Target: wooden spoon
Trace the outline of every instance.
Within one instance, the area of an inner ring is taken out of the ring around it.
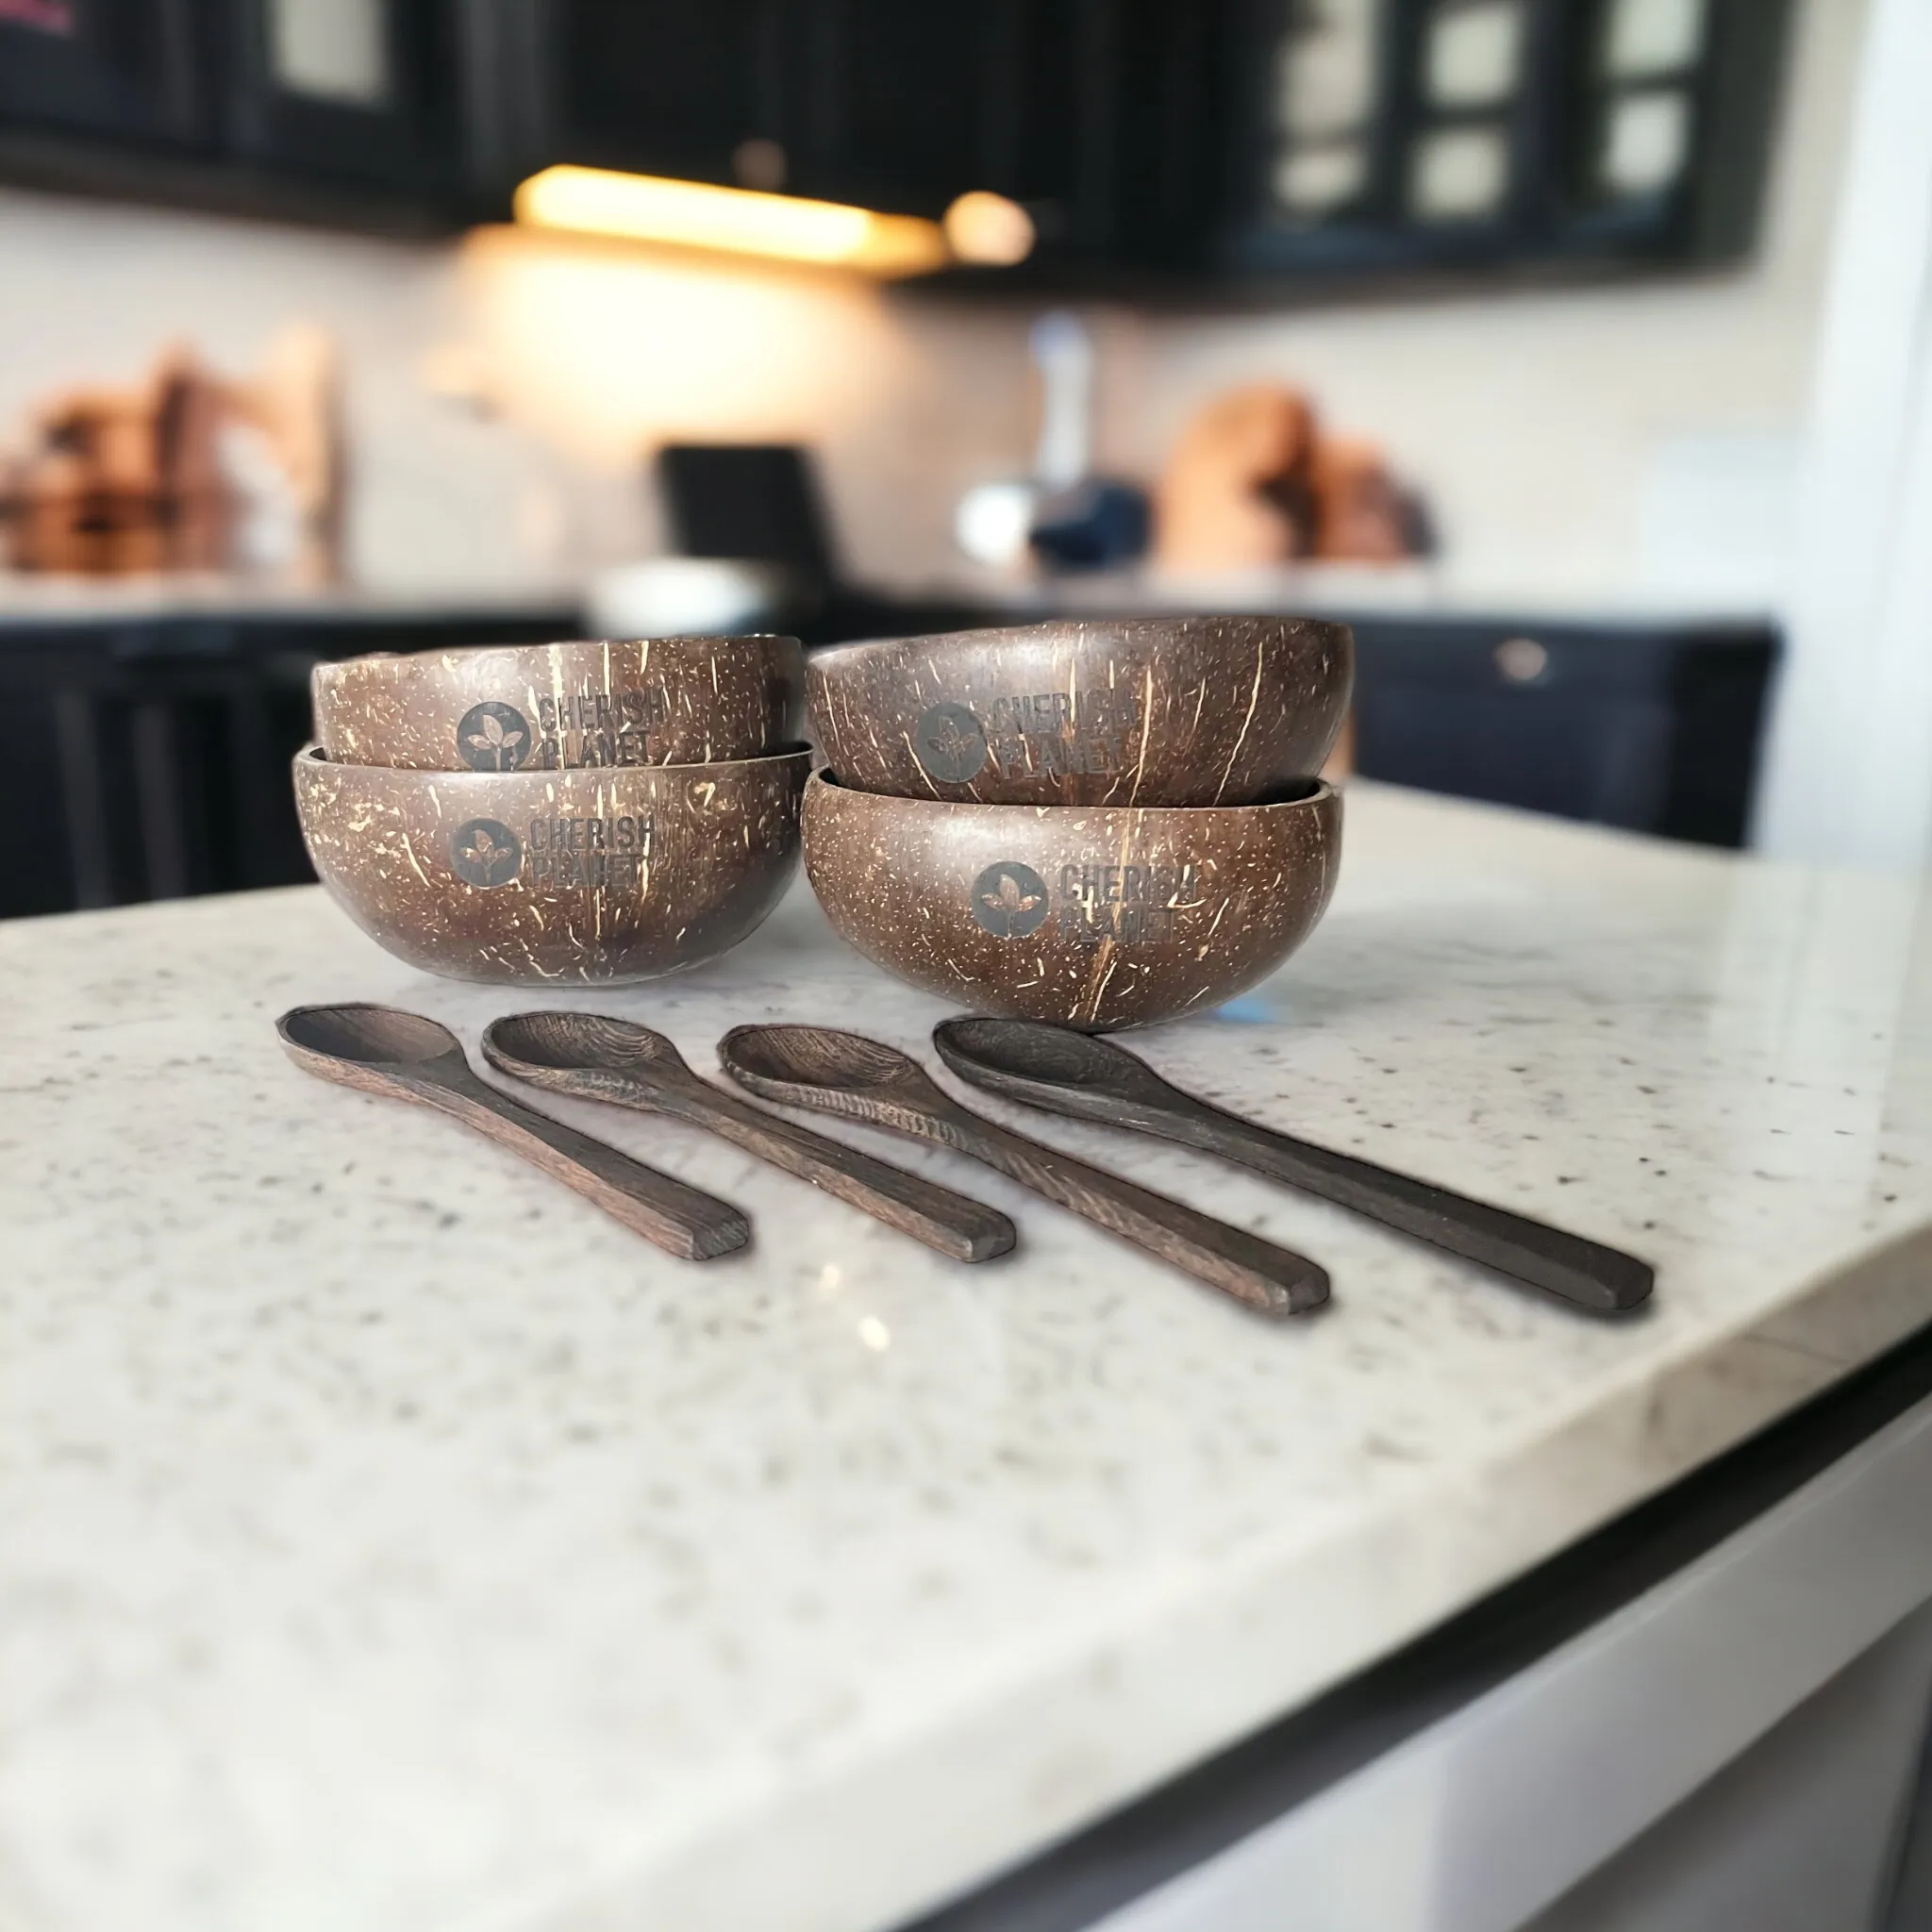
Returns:
[[[729,1032],[719,1045],[720,1059],[732,1078],[764,1098],[849,1117],[968,1153],[1031,1189],[1123,1236],[1267,1315],[1299,1313],[1327,1299],[1329,1279],[1317,1263],[991,1123],[951,1100],[910,1058],[880,1042],[848,1032],[804,1026],[741,1026]]]
[[[1010,1251],[1017,1240],[1013,1223],[999,1211],[775,1116],[696,1076],[668,1037],[641,1025],[575,1011],[540,1011],[506,1017],[491,1023],[481,1039],[484,1057],[499,1071],[554,1091],[661,1114],[705,1128],[955,1258],[974,1263]]]
[[[636,1161],[570,1127],[519,1105],[482,1082],[470,1069],[458,1037],[436,1021],[397,1009],[366,1003],[292,1008],[277,1021],[277,1031],[291,1058],[308,1073],[339,1084],[426,1106],[448,1114],[525,1158],[664,1250],[687,1259],[707,1259],[743,1247],[750,1238],[750,1223],[738,1208]]]
[[[1628,1254],[1352,1157],[1298,1140],[1224,1111],[1174,1088],[1119,1045],[1041,1022],[974,1018],[943,1022],[932,1036],[941,1058],[961,1079],[991,1092],[1055,1113],[1136,1130],[1215,1154],[1599,1313],[1621,1313],[1645,1301],[1654,1287],[1653,1267]]]

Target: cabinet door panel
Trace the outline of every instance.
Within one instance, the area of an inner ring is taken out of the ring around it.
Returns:
[[[780,136],[774,97],[780,21],[773,0],[560,0],[554,9],[551,84],[556,134],[561,157],[729,181],[736,151],[746,139]]]
[[[239,153],[282,171],[379,186],[399,201],[450,192],[460,178],[463,137],[457,23],[451,0],[230,0],[234,76],[229,121],[230,142]]]
[[[1081,15],[1112,0],[491,0],[515,21],[531,56],[507,83],[526,104],[516,157],[521,173],[563,160],[786,191],[888,209],[938,214],[960,192],[986,188],[1029,202],[1063,202],[1071,195],[1082,129]]]
[[[945,6],[908,6],[901,0],[821,0],[810,9],[805,150],[800,161],[816,191],[881,207],[936,214],[958,193],[989,185],[996,124],[994,62],[1002,8],[995,0],[956,0]]]
[[[6,0],[0,7],[0,123],[56,132],[84,131],[171,145],[198,146],[208,139],[204,92],[196,86],[197,10],[189,0]]]

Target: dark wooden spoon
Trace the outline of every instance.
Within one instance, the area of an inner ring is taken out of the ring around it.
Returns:
[[[294,1062],[319,1077],[363,1091],[420,1104],[452,1116],[526,1158],[659,1247],[685,1259],[707,1259],[743,1247],[750,1237],[750,1223],[740,1209],[512,1101],[480,1080],[471,1070],[456,1034],[433,1020],[380,1005],[348,1004],[293,1008],[277,1021],[278,1033]]]
[[[1623,1313],[1647,1299],[1655,1283],[1652,1266],[1628,1254],[1363,1160],[1290,1137],[1223,1110],[1170,1085],[1134,1056],[1114,1043],[1037,1021],[972,1018],[943,1022],[932,1036],[941,1058],[961,1079],[992,1093],[1055,1113],[1137,1130],[1223,1157],[1599,1313]]]
[[[696,1076],[666,1036],[641,1025],[594,1015],[567,1011],[540,1011],[504,1017],[491,1024],[481,1039],[484,1056],[498,1071],[554,1091],[661,1114],[703,1127],[955,1258],[973,1263],[1008,1252],[1016,1242],[1015,1225],[1001,1212],[785,1120]]]
[[[720,1059],[731,1077],[761,1097],[857,1119],[969,1154],[1056,1202],[1116,1232],[1264,1314],[1281,1316],[1301,1312],[1326,1300],[1329,1277],[1315,1262],[1010,1131],[963,1108],[938,1088],[913,1059],[889,1046],[849,1032],[804,1026],[740,1026],[719,1042]]]

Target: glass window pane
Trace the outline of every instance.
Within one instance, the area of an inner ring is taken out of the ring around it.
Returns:
[[[1507,187],[1508,147],[1504,130],[1494,127],[1445,128],[1424,136],[1416,142],[1411,158],[1410,204],[1413,211],[1424,220],[1469,219],[1492,214],[1500,208]]]
[[[1689,97],[1678,91],[1653,91],[1614,98],[1609,106],[1600,165],[1601,184],[1619,195],[1654,192],[1672,185],[1683,172],[1689,158],[1690,121]]]
[[[1482,4],[1445,7],[1438,10],[1430,25],[1425,65],[1425,92],[1434,104],[1452,107],[1490,105],[1508,98],[1518,87],[1521,69],[1524,17],[1523,0],[1482,0]]]
[[[354,106],[380,107],[390,93],[385,0],[267,0],[269,66],[274,82],[285,92]]]
[[[1374,103],[1379,30],[1384,0],[1298,0],[1278,54],[1276,118],[1279,128],[1302,141],[1357,129],[1369,118]]]
[[[1281,156],[1274,175],[1274,196],[1284,209],[1308,218],[1324,214],[1358,197],[1368,183],[1367,151],[1360,142],[1295,150]]]
[[[1705,35],[1706,0],[1612,0],[1605,55],[1606,70],[1613,79],[1676,71],[1693,64],[1702,50]]]

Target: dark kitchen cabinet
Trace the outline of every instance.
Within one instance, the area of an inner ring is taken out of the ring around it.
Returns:
[[[506,20],[518,57],[508,85],[525,97],[511,108],[523,139],[519,169],[566,160],[728,184],[748,169],[763,187],[782,186],[788,122],[788,70],[795,72],[795,37],[787,0],[705,0],[703,5],[664,4],[664,0],[506,0]],[[761,170],[758,152],[743,154],[747,142],[767,142]]]
[[[491,94],[497,0],[0,0],[0,181],[369,229],[446,230],[503,209],[488,199],[493,184],[479,145],[498,125]]]
[[[1740,847],[1746,836],[1766,702],[1778,647],[1774,634],[1762,627],[1710,625],[1672,627],[1357,618],[1356,763],[1362,775],[1431,791],[1720,846]]]
[[[818,0],[803,13],[808,46],[807,82],[798,98],[800,184],[832,198],[915,212],[940,213],[957,194],[987,185],[995,93],[1004,78],[998,38],[1008,9],[994,0],[970,0],[945,7],[905,7],[896,0]]]
[[[1788,33],[1790,0],[1235,0],[1237,58],[1229,71],[1226,195],[1209,255],[1222,274],[1309,279],[1379,272],[1478,271],[1525,265],[1715,261],[1743,255],[1754,238]]]
[[[462,84],[464,66],[458,0],[224,0],[227,35],[226,133],[232,153],[265,169],[379,187],[397,198],[458,197],[463,186],[466,116]]]
[[[0,874],[0,919],[305,882],[312,878],[295,815],[290,772],[291,756],[312,734],[308,676],[315,662],[376,650],[432,650],[485,642],[526,642],[576,634],[581,620],[571,610],[423,615],[248,613],[0,624],[0,702],[13,726],[8,761],[0,768],[0,806],[16,824],[34,827]]]
[[[1001,289],[1290,292],[1334,283],[1688,265],[1734,258],[1750,246],[1767,165],[1791,0],[0,0],[0,176],[373,226],[452,227],[506,215],[517,182],[552,162],[577,162],[939,215],[962,192],[991,189],[1029,208],[1040,245],[1019,268],[960,272]]]
[[[77,134],[126,143],[139,142],[182,151],[208,145],[213,136],[203,13],[195,0],[8,0],[0,8],[0,123],[48,135]]]
[[[503,0],[507,125],[513,129],[510,171],[521,174],[551,162],[576,162],[787,192],[893,211],[939,215],[961,192],[987,188],[1024,201],[1061,203],[1069,191],[1076,136],[1077,16],[1091,0],[952,0],[945,6],[907,5],[905,0]]]
[[[1063,198],[1070,185],[1072,130],[1075,8],[1059,0],[972,0],[947,7],[908,8],[894,0],[814,0],[802,10],[807,52],[798,119],[801,182],[831,197],[900,211],[939,215],[961,193],[989,189],[1024,202]]]

